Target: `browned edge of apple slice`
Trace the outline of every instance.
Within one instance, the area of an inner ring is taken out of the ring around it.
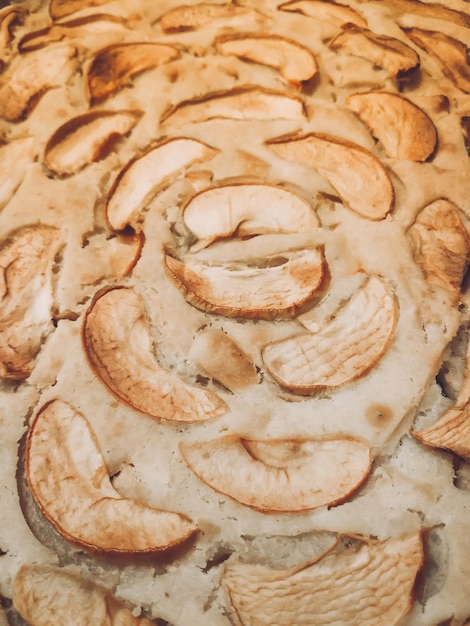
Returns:
[[[49,14],[53,20],[58,20],[83,10],[101,6],[109,3],[112,0],[50,0],[49,5]]]
[[[470,28],[470,16],[462,11],[456,10],[439,3],[429,2],[422,2],[419,0],[378,0],[394,8],[402,14],[410,14],[422,17],[447,21],[466,28]]]
[[[281,4],[277,8],[282,11],[299,13],[308,17],[332,23],[333,25],[342,26],[346,24],[351,23],[363,28],[367,28],[367,22],[363,16],[352,7],[335,2],[332,0],[291,0]]]
[[[266,17],[255,8],[234,3],[199,2],[191,5],[182,5],[171,9],[159,17],[159,20],[163,33],[178,33],[197,30],[206,26],[210,26],[214,21],[219,21],[228,26],[231,22],[236,21],[245,24],[252,21],[262,21]]]

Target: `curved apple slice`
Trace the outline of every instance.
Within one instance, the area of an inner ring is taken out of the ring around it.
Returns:
[[[214,22],[222,21],[226,26],[235,26],[237,23],[244,26],[246,22],[251,20],[258,21],[264,17],[261,13],[250,7],[227,3],[218,4],[206,2],[202,2],[191,5],[182,5],[171,10],[162,15],[160,19],[161,28],[164,33],[182,32],[195,30],[211,24]]]
[[[224,402],[210,390],[188,385],[179,377],[161,368],[154,355],[144,305],[140,297],[130,288],[114,288],[97,297],[87,312],[83,328],[83,339],[86,353],[92,367],[109,389],[130,406],[158,420],[182,422],[195,422],[219,416],[227,410]]]
[[[463,27],[470,28],[470,16],[461,11],[450,8],[437,3],[425,2],[418,0],[386,0],[387,5],[396,9],[402,14],[410,14],[422,17],[441,20],[448,21]]]
[[[437,131],[432,121],[427,114],[406,98],[398,94],[387,92],[370,91],[351,95],[346,100],[346,106],[359,116],[383,146],[387,155],[393,158],[422,162],[429,158],[435,150],[437,143]]]
[[[31,425],[26,444],[26,474],[29,487],[44,516],[62,536],[68,540],[93,552],[120,553],[149,553],[161,551],[182,543],[198,530],[196,525],[182,514],[159,510],[132,499],[122,497],[112,486],[97,440],[86,418],[64,402],[56,400],[42,407]]]
[[[47,142],[45,149],[44,162],[47,168],[59,176],[69,176],[78,172],[91,163],[106,157],[120,138],[130,132],[143,112],[139,111],[93,111],[73,118],[58,128]]]
[[[23,181],[26,171],[27,166],[33,162],[35,155],[34,140],[31,136],[10,141],[0,147],[0,169],[2,172],[2,177],[0,183],[0,210],[4,208],[13,196],[20,185]]]
[[[335,2],[331,0],[292,0],[278,6],[278,9],[287,12],[297,12],[309,17],[323,21],[329,22],[338,26],[342,26],[349,23],[354,24],[360,27],[367,28],[367,22],[357,11],[350,7]]]
[[[360,215],[373,220],[383,219],[392,209],[394,204],[394,188],[388,172],[379,160],[371,153],[362,147],[347,140],[321,133],[312,133],[283,140],[273,139],[265,143],[278,157],[303,164],[317,171],[326,178],[345,204]]]
[[[217,239],[229,237],[235,233],[241,237],[258,234],[277,233],[314,232],[319,226],[319,220],[309,203],[292,191],[285,188],[267,184],[246,183],[244,184],[225,184],[202,191],[191,198],[184,209],[183,218],[186,225],[197,238],[197,249],[205,247]]]
[[[219,152],[214,148],[197,140],[182,137],[167,140],[150,149],[141,156],[130,161],[119,174],[112,188],[109,193],[106,205],[106,215],[109,225],[115,230],[121,230],[129,225],[136,226],[136,221],[147,203],[153,195],[168,185],[193,164],[212,159]]]
[[[346,436],[306,439],[255,441],[247,440],[235,435],[214,440],[190,444],[181,444],[180,448],[187,463],[200,479],[215,490],[228,496],[243,504],[266,513],[285,512],[300,512],[327,505],[332,506],[341,502],[360,486],[368,475],[371,464],[369,447],[363,442]]]
[[[110,96],[128,85],[131,79],[144,72],[176,59],[180,57],[180,53],[175,47],[165,44],[150,42],[127,43],[113,44],[103,49],[96,54],[87,71],[87,81],[90,100],[92,104],[100,103]]]
[[[355,546],[340,550],[341,536],[337,545],[313,560],[285,570],[273,569],[259,565],[237,564],[225,568],[222,580],[242,626],[270,626],[274,624],[295,624],[299,626],[325,626],[336,624],[343,626],[396,626],[412,606],[415,581],[424,561],[421,533],[412,533],[398,538],[383,541],[367,540],[359,549]]]
[[[318,66],[314,54],[306,47],[295,41],[276,35],[264,35],[249,33],[234,35],[223,35],[218,37],[215,43],[217,51],[222,54],[236,56],[243,60],[256,62],[277,69],[288,80],[294,82],[300,82],[309,80],[318,73]]]
[[[13,38],[12,32],[13,27],[23,23],[29,11],[23,6],[19,5],[13,5],[11,6],[4,6],[0,11],[0,53],[6,50],[10,45]]]
[[[324,274],[324,261],[322,253],[317,249],[304,249],[245,262],[233,262],[219,266],[209,265],[196,259],[188,258],[183,262],[165,254],[165,265],[170,277],[183,294],[189,303],[205,311],[225,315],[229,317],[243,317],[253,319],[283,319],[293,317],[307,304],[315,298],[321,285]]]
[[[371,277],[338,313],[317,332],[304,333],[269,344],[263,351],[263,361],[268,370],[279,384],[296,393],[305,394],[344,385],[360,377],[374,366],[386,351],[391,342],[397,321],[397,309],[394,299],[383,281],[376,277]]]
[[[49,7],[49,14],[53,20],[58,20],[85,9],[93,8],[107,4],[111,2],[111,0],[50,0]]]
[[[470,462],[470,403],[468,403],[462,408],[457,408],[453,407],[443,414],[435,423],[428,427],[417,431],[414,430],[410,432],[417,440],[426,445],[432,447],[447,450]]]
[[[182,125],[201,122],[217,118],[225,118],[241,120],[259,120],[290,119],[304,121],[306,117],[305,105],[300,97],[290,95],[285,92],[254,86],[240,86],[228,91],[212,92],[199,97],[183,101],[169,108],[162,116],[160,120],[162,124]]]

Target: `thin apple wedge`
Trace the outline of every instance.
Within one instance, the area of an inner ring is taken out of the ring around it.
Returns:
[[[374,220],[381,220],[393,209],[395,196],[393,184],[387,171],[378,158],[361,146],[341,138],[321,133],[311,133],[303,136],[295,136],[284,139],[269,140],[266,144],[279,158],[300,163],[317,171],[327,179],[345,205],[363,217]]]
[[[256,22],[262,20],[264,16],[260,12],[253,8],[232,3],[217,3],[202,2],[191,5],[182,5],[167,12],[160,17],[161,30],[165,33],[183,32],[197,30],[214,23],[218,23],[227,26],[245,25],[248,22]]]
[[[400,15],[405,14],[411,14],[421,17],[440,20],[447,21],[466,28],[470,28],[470,16],[463,12],[453,9],[442,4],[431,2],[422,2],[419,0],[380,0],[387,4],[388,7],[392,7],[398,11]]]
[[[364,17],[353,8],[330,0],[292,0],[278,6],[278,10],[289,12],[296,12],[312,18],[328,22],[340,27],[346,24],[353,24],[362,28],[367,28],[367,23]]]
[[[394,158],[420,162],[426,161],[435,151],[437,144],[437,131],[431,119],[425,112],[402,95],[389,92],[377,91],[351,94],[346,100],[346,106],[357,114],[383,146],[387,156]]]
[[[132,407],[158,420],[180,422],[195,422],[216,417],[224,413],[226,409],[225,403],[213,391],[187,384],[178,376],[162,368],[155,357],[149,332],[148,321],[143,301],[132,288],[116,288],[105,292],[96,298],[87,312],[83,327],[83,340],[86,354],[93,369],[108,388],[118,397]]]
[[[12,32],[14,27],[23,23],[28,13],[26,7],[20,4],[8,6],[4,6],[0,10],[0,55],[10,46],[13,38]]]
[[[242,438],[235,434],[218,439],[190,444],[181,444],[180,448],[187,463],[200,479],[215,490],[229,496],[240,503],[265,513],[300,512],[323,506],[334,506],[348,497],[361,485],[368,475],[371,463],[369,447],[363,442],[346,436],[333,436],[326,438],[255,441]]]
[[[276,381],[282,386],[298,394],[311,394],[327,388],[335,388],[352,382],[373,368],[386,351],[392,340],[397,320],[397,308],[393,297],[385,283],[373,275],[350,300],[338,311],[334,317],[316,332],[302,333],[270,344],[265,347],[262,354],[265,366]]]
[[[49,14],[53,20],[59,20],[86,9],[92,9],[109,3],[112,0],[50,0],[49,5]]]
[[[413,430],[411,434],[419,441],[425,445],[449,451],[470,462],[470,403],[461,408],[451,408],[440,417],[435,423],[428,427],[418,430]]]
[[[153,508],[139,501],[122,497],[113,487],[95,435],[87,419],[68,404],[59,400],[55,400],[43,406],[36,416],[29,430],[26,447],[26,474],[29,487],[44,516],[64,538],[92,552],[132,554],[157,552],[168,549],[183,542],[197,532],[197,526],[184,515]]]
[[[340,550],[341,536],[337,545],[319,557],[286,570],[272,569],[264,566],[239,563],[226,567],[222,579],[239,621],[244,626],[287,626],[291,624],[298,626],[325,626],[336,624],[344,626],[396,626],[412,607],[415,581],[424,561],[421,533],[412,533],[397,538],[380,541],[374,540],[364,540],[362,547],[353,546]]]

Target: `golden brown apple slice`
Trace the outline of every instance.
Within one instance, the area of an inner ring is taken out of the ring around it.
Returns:
[[[131,42],[111,45],[103,49],[96,54],[87,71],[87,81],[90,100],[91,104],[100,103],[113,94],[127,86],[134,77],[146,71],[167,63],[180,57],[180,53],[174,46],[153,42]]]
[[[457,88],[466,93],[470,93],[470,75],[469,48],[465,43],[455,38],[441,32],[429,31],[416,28],[404,29],[406,33],[414,43],[423,49],[438,62],[445,76],[451,80]]]
[[[212,92],[199,97],[183,101],[169,108],[163,115],[161,119],[162,124],[182,125],[206,121],[217,118],[225,118],[241,120],[259,120],[290,119],[302,121],[306,119],[306,112],[304,104],[300,97],[291,95],[285,92],[254,86],[240,86],[228,91]]]
[[[183,137],[177,137],[162,142],[151,148],[141,156],[130,161],[119,174],[112,188],[109,193],[106,205],[106,215],[109,225],[115,230],[121,230],[130,225],[135,226],[140,214],[153,195],[167,186],[193,164],[212,159],[219,152],[215,148],[194,139]]]
[[[351,24],[344,27],[343,31],[336,36],[328,45],[332,50],[345,52],[369,60],[375,65],[384,69],[392,76],[399,77],[410,73],[418,68],[420,64],[420,59],[417,53],[409,46],[398,39],[383,35],[379,35],[368,30]]]
[[[149,330],[149,325],[143,301],[132,288],[114,288],[97,297],[87,312],[83,328],[83,338],[86,354],[93,369],[113,393],[132,407],[158,420],[182,422],[195,422],[219,416],[227,410],[224,402],[212,391],[187,384],[178,376],[162,368],[155,357]]]
[[[256,62],[277,69],[288,80],[294,82],[300,82],[309,80],[318,73],[318,66],[314,54],[306,47],[295,41],[276,35],[265,35],[253,33],[244,33],[236,35],[222,35],[217,38],[215,43],[217,51],[222,54],[236,56],[243,60]]]
[[[329,22],[340,27],[348,23],[354,24],[360,27],[367,28],[367,21],[357,11],[352,8],[330,0],[292,0],[278,6],[279,10],[291,12],[297,12],[309,17],[320,20]]]
[[[2,172],[2,178],[0,182],[0,210],[4,208],[13,196],[20,185],[23,181],[28,165],[32,163],[35,157],[34,138],[28,137],[9,141],[0,147],[0,169]]]
[[[363,217],[375,220],[383,219],[394,207],[394,188],[388,172],[379,160],[372,153],[360,146],[344,139],[321,133],[311,133],[304,136],[269,140],[266,144],[278,157],[291,161],[296,161],[317,171],[326,178],[346,206],[353,210]]]
[[[119,139],[129,133],[144,112],[138,111],[92,111],[76,117],[70,120],[58,128],[49,139],[45,147],[44,162],[49,170],[61,177],[69,176],[78,172],[91,163],[105,158],[115,146]]]
[[[424,556],[420,533],[414,533],[383,541],[367,540],[361,548],[351,547],[342,550],[333,548],[317,558],[286,570],[273,569],[259,565],[237,564],[226,567],[222,579],[239,621],[244,626],[270,626],[275,623],[284,626],[292,624],[299,626],[329,626],[333,624],[344,626],[396,626],[412,606],[415,579],[423,564]]]
[[[53,300],[52,271],[54,260],[62,245],[59,231],[51,227],[39,225],[21,229],[15,232],[3,243],[0,253],[0,376],[14,380],[21,380],[27,378],[34,368],[35,358],[41,347],[44,337],[52,330],[51,311]]]
[[[23,5],[13,5],[11,6],[4,6],[0,11],[0,53],[10,46],[12,39],[12,31],[14,26],[23,23],[29,11]]]
[[[424,444],[432,447],[447,450],[470,462],[470,403],[468,403],[462,408],[457,408],[453,407],[443,414],[435,423],[428,427],[417,431],[412,431],[412,435],[419,441]]]
[[[370,92],[351,94],[346,101],[346,106],[359,116],[383,146],[387,155],[393,158],[415,161],[424,161],[432,155],[437,145],[437,131],[432,121],[427,114],[409,100],[401,95],[389,92],[370,91]]]
[[[191,198],[185,207],[183,216],[186,225],[198,239],[197,248],[205,247],[217,239],[229,237],[235,234],[241,237],[269,233],[314,232],[319,226],[318,217],[308,202],[290,190],[278,186],[266,184],[246,183],[242,184],[224,184],[204,190]]]
[[[162,15],[160,19],[161,28],[164,33],[181,32],[195,30],[211,24],[214,22],[222,22],[227,26],[234,26],[237,24],[245,25],[247,21],[258,21],[263,19],[263,15],[253,8],[231,3],[224,3],[202,2],[191,5],[183,5],[175,8]]]
[[[325,388],[333,388],[352,382],[370,370],[380,359],[391,343],[397,320],[397,309],[394,299],[385,283],[375,276],[369,278],[356,294],[338,311],[334,317],[316,332],[303,333],[269,344],[263,351],[263,360],[268,370],[279,384],[296,393],[305,394],[317,392]]]
[[[367,477],[371,463],[369,447],[363,442],[347,436],[305,439],[253,441],[234,435],[214,440],[180,445],[183,456],[190,467],[201,480],[217,491],[230,497],[243,504],[266,513],[285,512],[300,512],[327,505],[332,506],[341,502],[359,487]]]
[[[165,254],[165,265],[169,275],[189,303],[207,312],[216,313],[231,317],[242,317],[252,319],[287,319],[294,316],[317,296],[325,272],[322,252],[317,249],[301,249],[260,259],[219,265],[210,265],[189,256],[183,262]]]
[[[19,121],[31,111],[43,93],[47,90],[63,82],[62,72],[68,67],[71,73],[74,68],[72,60],[76,52],[75,48],[69,45],[64,45],[53,48],[47,48],[16,57],[12,63],[0,77],[0,117],[13,122]]]
[[[93,552],[114,553],[150,553],[165,550],[186,540],[197,531],[197,526],[184,515],[156,509],[136,500],[122,497],[113,487],[95,435],[87,419],[66,403],[56,400],[45,405],[39,412],[31,425],[28,435],[26,449],[26,474],[29,487],[44,516],[62,536],[68,540]]]
[[[418,214],[413,225],[409,228],[408,232],[415,260],[422,269],[428,284],[446,290],[455,304],[459,302],[461,285],[467,266],[470,253],[470,238],[460,217],[458,208],[448,200],[441,198],[424,207]]]
[[[441,20],[448,21],[463,27],[470,28],[470,16],[461,11],[450,8],[438,3],[426,2],[422,2],[419,0],[386,0],[386,4],[398,10],[400,14],[412,14],[422,17]]]
[[[49,7],[49,13],[53,20],[58,20],[80,11],[104,5],[110,2],[112,0],[50,0]]]
[[[142,617],[134,617],[131,611],[115,598],[109,590],[66,570],[46,565],[35,564],[22,566],[16,575],[13,592],[13,607],[28,624],[36,626],[49,626],[53,624],[72,624],[76,626],[88,626],[92,624],[105,626],[154,626],[154,622]]]

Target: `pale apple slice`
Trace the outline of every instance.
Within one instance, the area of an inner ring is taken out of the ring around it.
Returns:
[[[226,567],[222,579],[239,621],[244,626],[271,626],[275,624],[286,626],[293,624],[297,626],[340,626],[396,626],[412,607],[415,581],[424,561],[421,533],[412,533],[397,538],[382,541],[366,540],[360,549],[355,545],[340,550],[341,544],[310,561],[289,569],[272,569],[264,566],[239,563]]]
[[[453,303],[458,304],[462,283],[470,256],[470,238],[459,214],[459,209],[449,200],[441,198],[424,207],[418,214],[414,222],[407,232],[410,240],[415,260],[422,269],[426,279],[430,286],[437,287],[448,292]]]
[[[151,148],[141,156],[130,161],[121,171],[109,193],[106,204],[106,215],[109,225],[115,230],[123,230],[127,225],[137,226],[136,222],[146,205],[157,192],[163,189],[184,172],[193,164],[209,160],[215,157],[218,152],[215,148],[194,139],[183,137],[176,137],[162,142]]]
[[[180,444],[181,451],[187,463],[202,481],[217,491],[234,499],[240,503],[266,513],[285,512],[300,512],[324,506],[333,506],[343,501],[361,485],[368,475],[371,464],[369,447],[362,441],[346,436],[333,436],[325,438],[254,441],[234,435],[213,440],[189,444]]]
[[[153,622],[144,617],[134,617],[130,609],[125,606],[107,589],[64,569],[47,565],[33,564],[21,566],[15,578],[13,593],[13,607],[28,624],[36,626],[49,626],[53,624],[73,624],[73,626],[88,626],[92,624],[105,626],[155,626]]]
[[[29,113],[34,107],[43,93],[48,90],[63,83],[63,72],[67,69],[71,74],[74,70],[75,66],[72,60],[76,53],[76,49],[68,44],[52,48],[46,48],[21,56],[17,56],[4,73],[0,75],[0,117],[13,122],[19,121]]]
[[[274,185],[250,183],[224,184],[204,190],[191,198],[184,208],[183,218],[186,225],[198,240],[195,248],[200,249],[219,239],[229,237],[235,234],[241,237],[259,234],[276,233],[314,232],[319,226],[319,220],[311,205],[291,190]]]
[[[58,229],[43,225],[25,227],[15,232],[3,243],[0,253],[0,377],[16,380],[26,379],[31,373],[34,367],[36,357],[47,334],[52,331],[52,312],[53,296],[52,273],[55,258],[63,244]]]
[[[38,504],[44,516],[64,538],[90,551],[100,553],[150,553],[168,549],[183,542],[197,532],[197,526],[188,518],[182,514],[156,509],[136,500],[122,497],[113,487],[95,435],[87,419],[68,404],[59,400],[55,400],[42,407],[30,427],[26,447],[26,476],[31,493]]]
[[[392,37],[376,34],[369,30],[351,24],[344,27],[343,31],[330,41],[329,46],[332,50],[341,51],[369,60],[375,65],[384,69],[393,77],[402,77],[417,69],[420,64],[419,55],[409,46],[400,40]]]
[[[394,158],[420,162],[426,161],[435,151],[437,143],[437,131],[430,117],[421,109],[405,97],[395,93],[378,91],[351,94],[346,100],[346,106],[359,116],[383,146],[387,156]]]
[[[381,220],[393,209],[395,196],[393,184],[387,171],[378,158],[361,146],[341,138],[321,133],[311,133],[303,136],[269,140],[266,144],[278,157],[303,164],[317,171],[326,178],[345,205],[363,217],[373,220]]]
[[[216,417],[224,413],[226,409],[225,403],[213,391],[187,384],[178,376],[162,368],[155,357],[149,330],[149,325],[143,301],[132,288],[116,288],[105,292],[96,298],[87,312],[83,327],[83,338],[85,350],[91,366],[101,379],[115,395],[132,407],[158,420],[180,422],[194,422]]]
[[[322,252],[318,249],[302,249],[248,261],[226,263],[219,265],[211,265],[192,257],[188,257],[181,261],[165,254],[165,266],[170,277],[189,303],[207,312],[220,314],[230,317],[242,317],[252,319],[288,319],[293,317],[317,297],[325,272],[325,265]]]
[[[34,140],[31,136],[10,141],[0,147],[0,169],[2,172],[2,178],[0,182],[0,210],[4,208],[12,198],[16,191],[23,181],[28,167],[33,162],[36,155],[34,144]]]
[[[160,17],[161,30],[165,33],[182,32],[196,30],[212,24],[220,22],[225,26],[235,26],[238,24],[245,26],[246,22],[259,21],[264,19],[264,15],[252,7],[229,3],[202,2],[191,5],[182,5],[167,12]]]
[[[117,142],[124,136],[129,133],[143,114],[142,111],[102,111],[89,112],[71,119],[57,129],[47,142],[44,155],[44,163],[49,170],[61,177],[69,176],[77,173],[90,164],[106,157],[115,147]]]
[[[267,35],[252,33],[244,33],[235,35],[221,35],[216,39],[215,44],[217,51],[222,54],[235,56],[244,60],[259,63],[277,69],[285,79],[295,83],[309,80],[317,74],[318,70],[317,60],[311,50],[295,41],[276,35]]]
[[[329,0],[292,0],[278,6],[279,10],[290,12],[297,12],[309,17],[323,21],[329,22],[337,26],[342,26],[349,23],[363,28],[367,28],[367,23],[364,17],[354,9],[348,6]]]
[[[132,79],[146,71],[170,62],[180,57],[180,53],[174,46],[155,42],[129,42],[127,43],[113,44],[99,51],[94,57],[87,71],[87,81],[89,96],[91,104],[100,103],[128,85]]]
[[[393,296],[384,281],[372,275],[352,298],[338,311],[334,317],[316,332],[302,333],[270,344],[264,348],[262,355],[265,366],[276,381],[282,386],[296,393],[303,394],[315,393],[326,388],[335,388],[349,383],[357,379],[373,368],[386,351],[392,340],[397,320],[397,307]]]
[[[432,447],[447,450],[470,462],[470,402],[462,408],[457,408],[453,407],[443,414],[435,423],[428,427],[417,431],[413,430],[412,434],[417,440],[426,445]]]
[[[445,76],[451,80],[457,88],[466,93],[470,93],[470,73],[469,50],[468,46],[462,41],[441,32],[431,31],[415,28],[404,29],[405,32],[416,45],[423,49],[438,62]]]
[[[422,2],[419,0],[385,0],[387,5],[397,10],[400,14],[410,14],[432,19],[448,21],[463,27],[470,28],[470,16],[461,11],[456,10],[438,3],[428,2]]]
[[[83,10],[98,7],[109,3],[113,0],[50,0],[49,5],[49,14],[53,20],[58,20]]]
[[[291,95],[285,92],[249,85],[245,85],[227,91],[213,92],[188,100],[182,101],[169,108],[161,117],[161,123],[167,125],[182,125],[201,122],[218,118],[224,118],[240,120],[262,120],[285,119],[302,121],[306,119],[305,105],[300,97]]]

